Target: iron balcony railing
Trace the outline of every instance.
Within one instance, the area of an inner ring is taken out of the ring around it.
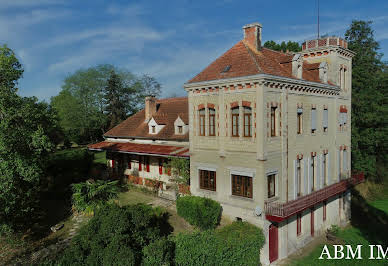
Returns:
[[[312,207],[316,204],[324,201],[333,196],[341,193],[345,191],[350,187],[360,183],[365,180],[363,173],[354,173],[350,178],[346,179],[334,184],[330,185],[306,195],[285,203],[279,202],[265,202],[265,212],[267,216],[274,216],[279,218],[284,219],[302,211],[308,208]]]

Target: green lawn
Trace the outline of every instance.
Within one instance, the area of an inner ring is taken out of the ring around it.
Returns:
[[[370,202],[370,205],[378,209],[383,211],[388,214],[388,199],[384,200],[377,200]]]
[[[323,243],[317,247],[310,253],[291,261],[289,265],[363,265],[387,265],[387,260],[369,260],[369,244],[382,245],[385,252],[388,242],[388,199],[386,199],[388,195],[383,195],[376,200],[370,201],[365,200],[357,191],[352,191],[352,218],[351,222],[352,226],[342,229],[338,232],[337,236],[342,243],[352,245],[354,251],[357,245],[363,245],[362,254],[362,260],[319,260],[324,244],[327,244],[331,255],[333,254],[333,243]],[[374,254],[376,255],[377,251],[375,250]]]
[[[315,265],[387,265],[385,260],[369,260],[369,244],[376,244],[370,242],[365,238],[363,234],[359,229],[352,227],[347,228],[343,229],[338,233],[338,237],[344,241],[344,244],[348,244],[352,245],[354,251],[357,245],[363,245],[361,252],[363,260],[344,260],[346,259],[338,260],[319,260],[324,244],[320,245],[314,249],[311,253],[306,256],[291,262],[290,265],[298,266]],[[331,255],[333,256],[334,253],[332,244],[326,243],[327,244]],[[376,250],[374,253],[376,257]]]
[[[149,203],[154,200],[155,200],[156,197],[150,194],[144,192],[138,191],[135,189],[130,189],[129,191],[125,192],[119,194],[118,200],[118,204],[121,206],[133,204],[143,203],[145,204]]]
[[[92,162],[102,164],[106,165],[106,152],[104,151],[100,152],[94,152],[94,161]]]

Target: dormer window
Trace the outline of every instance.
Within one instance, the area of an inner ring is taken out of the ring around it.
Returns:
[[[178,133],[181,134],[183,133],[183,126],[178,126]]]
[[[174,123],[175,133],[175,134],[180,135],[186,134],[188,130],[188,127],[182,119],[182,118],[178,116]]]
[[[156,132],[156,126],[152,126],[151,129],[152,134],[155,134]]]

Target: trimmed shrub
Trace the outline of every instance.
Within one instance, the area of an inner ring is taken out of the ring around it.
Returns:
[[[165,238],[163,238],[155,241],[149,244],[148,246],[144,247],[143,252],[144,257],[143,260],[143,265],[150,266],[167,266],[174,265],[175,247],[175,243],[172,241]]]
[[[203,230],[213,229],[219,224],[221,216],[222,208],[220,204],[212,199],[195,196],[185,196],[177,199],[176,204],[178,214],[191,224]]]
[[[168,226],[167,219],[167,213],[160,208],[154,209],[147,205],[141,204],[122,207],[113,204],[111,205],[106,205],[97,210],[94,217],[90,220],[88,224],[81,228],[79,233],[73,239],[70,245],[65,251],[63,255],[57,263],[57,265],[140,265],[143,257],[142,249],[156,240],[167,236],[173,230]]]
[[[175,239],[176,244],[175,255],[175,261],[177,265],[260,265],[260,250],[264,244],[264,236],[261,229],[254,226],[246,222],[235,222],[221,229],[198,232],[190,234],[179,234]]]

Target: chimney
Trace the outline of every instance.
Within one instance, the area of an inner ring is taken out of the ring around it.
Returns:
[[[294,55],[292,61],[292,74],[295,78],[302,79],[303,67],[303,58],[301,54],[299,53],[298,53]]]
[[[254,23],[248,24],[243,27],[244,33],[244,40],[246,44],[247,44],[258,51],[259,50],[261,50],[262,34],[262,26],[261,24],[256,22],[257,23]]]
[[[156,98],[153,96],[148,96],[146,97],[145,98],[145,120],[148,122],[156,112]]]

